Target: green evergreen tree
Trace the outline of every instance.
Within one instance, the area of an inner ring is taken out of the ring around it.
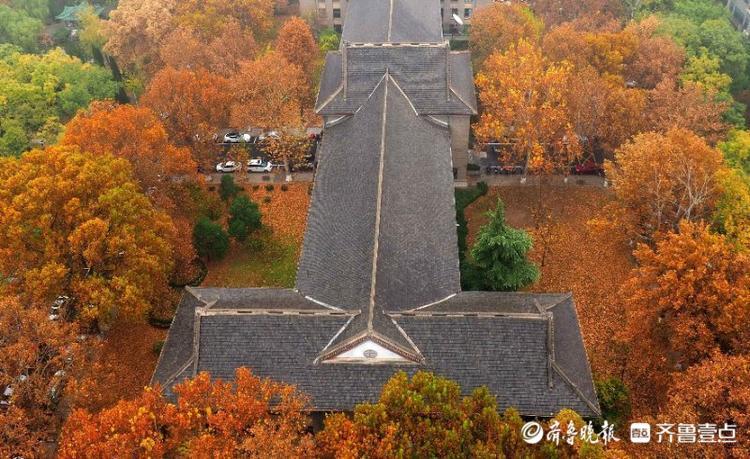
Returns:
[[[472,272],[470,276],[476,289],[498,291],[514,291],[522,288],[536,281],[539,277],[539,272],[536,266],[525,258],[532,247],[532,239],[525,231],[512,228],[505,223],[504,205],[499,199],[496,209],[487,213],[489,220],[488,224],[482,227],[471,251],[472,259]]]
[[[221,226],[205,217],[201,217],[196,224],[193,231],[193,241],[195,249],[200,256],[209,259],[219,259],[225,256],[229,246],[229,239],[227,234]]]
[[[261,227],[261,214],[258,205],[245,196],[238,196],[232,203],[229,209],[230,216],[228,230],[231,236],[240,241],[244,241],[250,232],[257,230]]]

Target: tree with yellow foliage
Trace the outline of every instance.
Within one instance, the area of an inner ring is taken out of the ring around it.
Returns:
[[[474,127],[475,134],[480,143],[498,139],[510,143],[510,159],[516,162],[525,161],[528,173],[549,173],[562,170],[578,155],[581,146],[570,122],[565,93],[572,76],[572,67],[566,63],[553,63],[543,56],[540,48],[525,40],[521,40],[518,44],[512,46],[505,52],[496,52],[489,57],[476,78],[482,110],[479,121]]]
[[[617,209],[614,215],[619,226],[634,240],[651,242],[657,233],[678,231],[680,220],[696,221],[709,218],[720,191],[717,181],[717,174],[722,165],[721,153],[707,144],[702,138],[690,131],[674,127],[664,134],[651,132],[638,135],[615,151],[615,161],[605,165],[608,178],[612,181],[614,193],[617,198]]]
[[[174,227],[167,215],[156,210],[134,182],[130,163],[108,154],[96,155],[80,151],[77,147],[55,147],[44,150],[34,150],[17,159],[5,159],[0,162],[0,234],[0,272],[5,279],[12,279],[8,289],[19,294],[21,300],[47,305],[60,294],[72,297],[70,315],[83,322],[105,328],[115,320],[142,319],[153,306],[169,300],[167,279],[172,267],[172,247],[168,241],[174,239]]]
[[[480,69],[487,58],[495,51],[503,52],[523,38],[533,43],[538,43],[545,25],[534,14],[528,6],[518,3],[510,3],[497,2],[478,9],[472,20],[469,43],[473,61],[476,69]]]

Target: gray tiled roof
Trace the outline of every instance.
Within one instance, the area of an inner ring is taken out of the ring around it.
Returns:
[[[428,370],[457,381],[466,393],[484,384],[496,395],[501,408],[513,406],[526,416],[550,416],[563,408],[571,408],[586,416],[598,416],[598,407],[570,295],[562,295],[562,301],[553,305],[551,295],[487,293],[468,296],[456,302],[457,310],[447,312],[443,301],[441,311],[432,312],[433,306],[411,313],[395,314],[394,318],[422,353],[424,360],[421,364],[360,364],[315,362],[317,355],[348,322],[351,315],[285,313],[237,314],[199,309],[197,371],[208,371],[215,377],[231,379],[236,368],[242,366],[251,368],[255,374],[292,384],[311,396],[313,408],[318,411],[349,411],[357,403],[376,400],[384,383],[395,371],[404,370],[411,374],[418,370]],[[544,304],[543,312],[517,313],[520,304]],[[184,317],[184,310],[194,313],[190,295],[186,294],[178,310],[178,317]],[[473,314],[469,306],[472,299],[477,300],[478,308]]]
[[[151,382],[162,384],[170,397],[172,385],[203,370],[218,378],[231,379],[237,367],[249,367],[258,375],[294,384],[311,396],[314,409],[320,411],[350,411],[356,403],[376,400],[384,383],[397,371],[429,370],[457,381],[466,392],[485,384],[497,397],[501,408],[513,406],[526,416],[550,416],[563,408],[571,408],[588,417],[600,414],[572,297],[568,294],[460,292],[449,130],[423,114],[450,121],[447,115],[469,115],[477,112],[469,53],[451,53],[445,44],[394,45],[344,45],[341,51],[327,54],[317,107],[321,115],[343,115],[325,128],[295,289],[186,289]],[[439,18],[430,19],[437,0],[352,0],[344,36],[357,41],[438,42]],[[396,363],[392,360],[353,361],[335,357],[368,338],[404,358]]]
[[[467,50],[463,52],[453,52],[449,53],[449,67],[450,85],[457,97],[475,112],[477,111],[477,104],[472,65],[470,54]]]
[[[406,98],[391,78],[381,78],[381,82],[361,110],[349,119],[326,130],[321,149],[320,160],[297,277],[297,289],[302,293],[330,305],[346,309],[368,309],[373,288],[377,306],[385,310],[406,310],[437,301],[460,290],[451,166],[449,132],[416,115]]]
[[[158,360],[156,368],[151,380],[152,384],[158,383],[169,388],[178,374],[186,368],[192,358],[194,342],[194,321],[196,307],[206,305],[190,291],[186,290],[183,294]]]
[[[278,309],[301,310],[320,310],[323,306],[305,298],[296,291],[291,289],[275,288],[202,288],[200,289],[192,289],[193,294],[205,303],[209,304],[211,309]]]
[[[342,41],[351,43],[422,42],[443,42],[442,23],[440,16],[440,0],[349,0],[342,36]]]
[[[450,52],[447,44],[423,46],[347,46],[327,59],[316,109],[321,115],[352,114],[363,105],[387,70],[407,95],[419,114],[457,114],[470,115],[476,113],[476,103],[470,61],[464,57],[468,54]]]

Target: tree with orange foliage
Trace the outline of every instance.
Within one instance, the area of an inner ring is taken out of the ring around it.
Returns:
[[[712,234],[706,224],[683,222],[679,225],[679,232],[667,234],[658,240],[654,248],[641,244],[635,252],[639,267],[635,268],[621,290],[627,320],[620,337],[633,358],[627,367],[626,378],[632,387],[649,387],[649,391],[634,391],[634,397],[644,399],[655,407],[665,403],[672,372],[681,371],[707,358],[717,350],[737,353],[750,351],[750,257],[740,252],[723,236]]]
[[[712,145],[724,138],[730,127],[722,117],[729,107],[726,102],[717,101],[713,92],[703,90],[698,84],[688,81],[679,86],[674,80],[662,80],[649,94],[648,102],[645,111],[645,123],[654,130],[665,131],[674,127],[688,129],[702,136]]]
[[[639,88],[652,89],[665,80],[677,80],[685,61],[685,50],[669,37],[656,34],[661,23],[655,16],[651,16],[639,22],[633,22],[624,29],[637,36],[637,46],[634,53],[630,59],[626,60],[624,79]]]
[[[78,409],[69,417],[61,436],[59,454],[60,458],[146,456],[158,458],[186,455],[192,457],[257,457],[280,458],[314,456],[312,437],[305,432],[307,420],[306,412],[307,400],[294,387],[253,376],[249,370],[242,368],[236,370],[234,382],[212,381],[206,372],[173,387],[178,399],[175,404],[167,401],[160,389],[146,388],[140,398],[120,402],[114,407],[95,414]]]
[[[470,48],[476,69],[480,69],[484,61],[495,51],[505,51],[521,39],[525,39],[533,43],[539,42],[544,25],[526,5],[515,3],[510,4],[504,3],[493,3],[477,10],[472,19],[472,26],[470,30]]]
[[[295,16],[285,21],[278,33],[275,43],[275,50],[290,63],[298,66],[309,82],[315,77],[316,69],[320,61],[320,51],[316,42],[309,24],[301,18]]]
[[[176,178],[192,180],[196,179],[196,164],[192,159],[188,149],[176,147],[171,144],[166,130],[160,121],[149,108],[126,105],[119,105],[110,101],[99,101],[91,104],[88,110],[79,112],[77,116],[68,123],[61,143],[65,145],[76,145],[82,150],[98,155],[112,154],[129,160],[133,168],[133,176],[144,193],[148,193],[155,201],[163,204],[163,200],[154,198],[154,195],[168,195],[168,189]],[[168,210],[174,210],[175,203],[160,206]]]
[[[107,22],[106,33],[108,40],[104,48],[106,52],[116,57],[119,63],[132,71],[141,68],[145,69],[150,73],[160,68],[162,64],[158,52],[161,42],[174,27],[173,16],[177,0],[120,0],[117,6],[110,14]]]
[[[721,167],[722,157],[719,151],[707,145],[705,141],[694,133],[685,129],[673,128],[663,134],[650,132],[638,135],[616,150],[614,163],[608,161],[605,167],[607,175],[612,182],[617,201],[616,222],[632,238],[638,241],[652,241],[656,234],[661,232],[678,231],[680,220],[696,221],[709,218],[720,190],[717,184],[717,174]]]
[[[17,298],[6,296],[0,298],[0,328],[2,335],[0,342],[0,404],[0,450],[0,457],[33,457],[42,451],[41,442],[55,437],[59,423],[54,411],[73,366],[80,364],[81,350],[76,338],[77,332],[76,327],[61,320],[55,321],[48,319],[49,310],[45,311],[37,307],[22,304]]]
[[[193,153],[193,158],[196,163],[206,166],[212,165],[214,144],[213,136],[219,128],[229,126],[228,108],[233,97],[228,87],[228,80],[203,69],[191,70],[166,67],[155,75],[140,102],[145,106],[151,108],[164,125],[172,142],[179,146],[189,147]]]
[[[567,63],[552,63],[542,55],[541,49],[527,41],[523,40],[503,53],[497,52],[490,56],[476,78],[480,101],[483,108],[479,122],[473,127],[478,141],[503,140],[510,143],[510,157],[515,162],[525,160],[527,171],[534,173],[541,172],[546,173],[563,169],[577,156],[580,150],[578,139],[569,118],[565,94],[572,75],[572,68]]]
[[[637,47],[637,37],[628,30],[606,31],[585,31],[577,30],[573,24],[563,24],[548,32],[545,36],[543,42],[543,48],[546,56],[553,61],[569,61],[579,70],[590,66],[597,70],[599,74],[621,84],[626,61],[632,57]]]
[[[228,18],[236,20],[244,31],[248,31],[253,34],[256,41],[261,41],[273,26],[274,0],[179,0],[175,8],[175,22],[181,26],[187,26],[199,32],[205,37],[216,37],[221,35]]]
[[[190,263],[197,257],[191,241],[193,215],[188,214],[189,206],[185,206],[186,194],[185,185],[197,182],[196,164],[187,148],[172,145],[164,126],[149,108],[120,105],[107,101],[93,103],[87,111],[82,111],[67,125],[62,144],[78,146],[82,150],[98,155],[112,154],[129,160],[133,169],[133,178],[158,209],[167,212],[173,219],[177,230],[175,240],[170,241],[174,249],[174,271],[171,279],[178,283],[187,282],[195,277],[194,266]]]
[[[570,22],[584,18],[588,18],[594,20],[598,23],[604,23],[616,18],[622,14],[622,6],[621,2],[612,0],[533,0],[529,2],[532,9],[544,22],[549,27],[555,26],[565,22]]]
[[[201,68],[226,77],[230,76],[238,71],[240,60],[252,60],[257,53],[258,47],[251,31],[243,29],[237,21],[230,18],[223,25],[219,33],[214,37],[210,36],[206,37],[190,26],[183,26],[175,29],[163,40],[159,53],[161,59],[165,66],[181,69],[195,70]]]
[[[297,65],[289,63],[278,51],[271,51],[251,61],[241,63],[239,72],[232,78],[230,86],[233,99],[230,118],[233,125],[243,127],[250,126],[266,129],[283,129],[302,125],[302,99],[308,91],[302,71]]]
[[[630,89],[601,76],[593,67],[589,66],[579,70],[572,75],[566,91],[566,103],[568,108],[570,121],[575,132],[580,136],[588,140],[582,147],[590,154],[594,148],[600,147],[610,157],[611,153],[625,141],[642,129],[643,123],[642,112],[646,104],[646,94],[644,90]]]
[[[142,319],[151,307],[170,300],[167,278],[172,268],[172,248],[169,242],[174,239],[174,227],[167,215],[156,210],[134,182],[129,161],[106,154],[98,155],[82,152],[76,147],[64,146],[32,151],[17,159],[0,160],[0,259],[0,272],[6,278],[16,279],[7,287],[23,300],[39,304],[48,304],[60,294],[72,297],[71,307],[79,321],[105,328],[115,320]]]
[[[699,443],[687,449],[682,445],[665,442],[654,444],[656,454],[662,457],[684,457],[695,458],[718,457],[743,458],[750,452],[742,438],[750,429],[750,356],[745,354],[732,356],[715,352],[709,358],[698,364],[675,376],[669,394],[668,402],[658,418],[665,420],[678,420],[683,423],[702,423],[717,424],[717,428],[724,430],[725,423],[735,426],[735,443],[713,444]]]
[[[284,132],[277,138],[270,137],[266,139],[264,149],[272,160],[273,162],[284,164],[288,176],[291,170],[291,166],[298,164],[304,161],[308,154],[311,146],[311,142],[307,137],[293,134],[288,132]]]

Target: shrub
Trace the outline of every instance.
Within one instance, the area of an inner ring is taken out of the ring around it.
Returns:
[[[266,196],[263,198],[263,202],[266,203],[270,203],[272,200],[271,196]]]
[[[467,166],[467,170],[470,171],[478,171],[482,168],[478,165],[473,163],[468,163]]]
[[[259,190],[260,186],[261,185],[254,184],[256,185],[252,185],[252,190],[255,191]]]
[[[268,184],[266,185],[265,186],[265,190],[269,192],[274,191],[274,185],[272,184]]]
[[[245,196],[238,196],[232,203],[229,209],[230,216],[229,223],[229,234],[236,239],[240,241],[244,241],[250,232],[257,230],[261,227],[261,214],[258,205]]]
[[[624,425],[629,418],[631,413],[631,407],[629,391],[625,385],[620,379],[612,377],[608,379],[597,381],[595,382],[596,390],[602,411],[602,417],[610,423],[619,426]]]
[[[229,175],[222,175],[221,182],[219,190],[219,194],[222,200],[227,201],[236,196],[240,190],[238,186],[235,184],[233,176]]]
[[[280,187],[281,191],[285,192],[288,191],[288,185],[284,184],[283,183]]]
[[[157,357],[158,356],[159,356],[162,350],[164,344],[164,340],[160,340],[156,342],[155,342],[153,346],[153,351]]]
[[[193,241],[195,249],[200,256],[209,259],[219,259],[225,256],[229,246],[229,239],[227,234],[221,226],[205,217],[201,217],[196,224],[193,231]]]

